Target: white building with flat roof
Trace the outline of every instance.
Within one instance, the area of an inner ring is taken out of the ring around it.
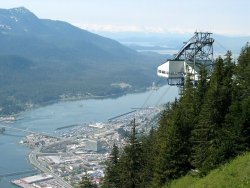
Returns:
[[[100,141],[96,140],[87,140],[85,144],[85,150],[89,151],[93,151],[97,152],[101,150],[102,150],[102,146]]]
[[[20,181],[27,184],[31,184],[40,182],[48,180],[53,179],[53,176],[49,174],[43,173],[45,174],[40,174],[32,176],[27,177],[20,179]]]

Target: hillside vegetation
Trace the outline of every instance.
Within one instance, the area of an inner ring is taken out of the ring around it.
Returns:
[[[201,68],[200,73],[200,77],[196,86],[194,88],[193,81],[187,76],[182,96],[172,104],[167,104],[165,109],[162,113],[157,127],[152,129],[149,135],[139,135],[136,131],[136,124],[132,123],[132,131],[127,145],[120,152],[115,145],[107,165],[105,178],[103,187],[122,187],[126,188],[147,187],[153,187],[157,188],[166,185],[170,185],[172,181],[191,173],[196,172],[196,176],[201,177],[206,176],[212,170],[219,167],[241,154],[250,150],[250,47],[248,43],[242,50],[237,62],[233,62],[231,53],[229,50],[224,58],[218,57],[215,62],[212,75],[208,75],[205,67]],[[189,178],[182,181],[192,181]],[[201,179],[199,186],[204,182]],[[225,175],[225,179],[231,177]],[[229,183],[234,180],[228,180]]]
[[[250,152],[238,157],[230,162],[230,163],[223,165],[223,166],[211,171],[208,175],[202,178],[194,177],[196,176],[187,175],[177,180],[174,180],[169,186],[165,186],[165,188],[215,188],[228,187],[237,188],[235,187],[242,188],[246,188],[250,187]]]

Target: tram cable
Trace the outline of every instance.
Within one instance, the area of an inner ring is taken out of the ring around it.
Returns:
[[[145,100],[141,107],[141,108],[145,108],[145,106],[149,100],[152,96],[154,92],[154,90],[151,90],[150,94],[148,96]]]
[[[161,96],[158,101],[157,101],[155,106],[158,106],[163,98],[168,92],[171,86],[172,85],[168,85],[167,89],[165,91]]]
[[[152,89],[148,96],[143,103],[141,107],[141,108],[145,108],[145,106],[152,96],[154,92],[158,91],[153,89]],[[161,80],[160,78],[156,83],[155,85],[157,86]]]
[[[227,47],[225,47],[220,43],[216,40],[215,41],[215,42],[219,47],[225,51],[225,53],[229,50],[225,48]]]

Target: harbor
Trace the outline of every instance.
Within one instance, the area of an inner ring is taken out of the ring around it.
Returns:
[[[80,126],[75,126],[68,130],[67,131],[59,130],[58,134],[62,138],[59,140],[54,137],[49,137],[45,135],[41,135],[31,134],[26,136],[22,143],[29,147],[33,150],[29,156],[29,162],[38,169],[44,173],[51,175],[51,178],[40,178],[38,182],[32,181],[27,181],[27,179],[36,179],[36,176],[28,177],[12,181],[17,185],[21,187],[27,188],[31,186],[41,186],[41,184],[52,187],[56,184],[63,186],[63,183],[57,182],[60,180],[73,186],[78,185],[86,172],[93,180],[97,185],[104,176],[105,170],[105,162],[108,158],[114,143],[120,148],[124,147],[127,143],[129,134],[131,129],[131,121],[136,118],[137,130],[146,134],[148,133],[151,128],[155,125],[161,109],[155,108],[145,108],[120,115],[110,119],[106,122],[101,122],[91,123],[87,125]],[[68,185],[64,185],[65,188]]]
[[[106,145],[102,138],[106,135],[106,139],[115,140],[119,139],[119,135],[117,131],[111,131],[123,125],[118,120],[124,121],[128,124],[131,122],[124,120],[130,116],[130,118],[134,118],[134,113],[132,113],[109,122],[108,119],[112,118],[133,110],[132,108],[140,109],[150,94],[151,98],[144,107],[153,107],[157,103],[168,87],[167,85],[154,92],[150,91],[142,93],[131,94],[115,99],[92,99],[79,101],[63,102],[27,111],[21,114],[16,121],[11,124],[0,124],[3,125],[35,132],[40,133],[48,133],[52,135],[63,137],[68,141],[60,148],[68,151],[73,156],[82,158],[84,157],[89,158],[90,163],[86,165],[90,174],[94,171],[90,169],[97,167],[92,163],[98,164],[98,162],[93,159],[98,158],[98,160],[104,162],[107,156],[89,151],[85,151],[85,146],[90,147],[99,145],[101,143],[104,149],[110,149],[112,143]],[[0,172],[3,174],[10,172],[16,172],[30,170],[34,170],[34,166],[30,164],[28,156],[34,150],[18,142],[24,141],[24,137],[31,135],[19,131],[6,129],[5,134],[0,135],[0,150],[5,151],[0,157],[2,161]],[[44,158],[55,163],[55,167],[64,165],[74,170],[77,170],[77,165],[69,166],[67,156],[59,156],[60,164],[56,164],[58,159],[57,154],[49,153],[47,148],[43,155],[38,155],[39,160],[40,159]],[[2,177],[0,183],[0,187],[7,187],[14,188],[17,187],[10,182],[13,180],[22,179],[26,175],[16,175],[14,176]],[[162,97],[162,104],[166,103],[166,101],[174,101],[174,100],[178,93],[178,89],[173,87],[163,99]],[[51,137],[51,141],[48,139],[44,139],[45,143],[52,143],[56,140]],[[80,125],[61,129],[56,129],[58,128],[67,126],[69,125]],[[99,170],[96,177],[101,177],[101,173]],[[127,126],[124,125],[123,129],[126,130]],[[126,133],[126,132],[121,129],[117,130]],[[98,143],[95,141],[99,137]],[[81,164],[85,165],[84,160]],[[138,129],[139,131],[143,131],[143,129]],[[137,122],[140,123],[139,118]],[[77,142],[75,144],[72,140]],[[80,107],[82,105],[85,107]]]

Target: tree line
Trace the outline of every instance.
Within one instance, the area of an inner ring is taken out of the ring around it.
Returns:
[[[122,150],[114,145],[108,161],[102,187],[116,188],[157,187],[170,183],[173,180],[190,173],[200,176],[205,176],[208,172],[244,152],[250,150],[250,47],[248,42],[242,50],[236,63],[232,58],[232,54],[229,50],[224,57],[218,57],[215,62],[212,74],[208,75],[205,67],[201,68],[198,83],[195,84],[188,75],[185,83],[182,96],[177,100],[172,103],[167,104],[161,115],[157,128],[153,128],[148,135],[141,135],[137,134],[135,121],[131,122],[132,130],[127,144]]]

